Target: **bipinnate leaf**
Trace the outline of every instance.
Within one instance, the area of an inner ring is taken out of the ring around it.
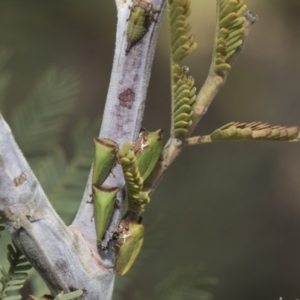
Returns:
[[[56,189],[65,174],[65,171],[67,167],[67,160],[66,156],[62,147],[56,146],[58,147],[52,147],[52,151],[47,155],[40,157],[29,159],[29,162],[34,172],[42,186],[46,194],[49,195]]]
[[[17,295],[11,295],[11,292],[14,292],[22,288],[26,280],[28,275],[27,271],[32,268],[27,259],[17,247],[14,243],[13,245],[8,245],[7,259],[10,266],[8,272],[4,269],[4,267],[0,265],[0,276],[1,274],[0,280],[2,287],[0,294],[0,300],[15,299],[21,299],[21,296]]]
[[[187,19],[190,14],[190,0],[168,0],[169,29],[171,48],[171,71],[172,87],[171,85],[172,93],[172,118],[171,137],[184,138],[187,134],[192,123],[191,118],[196,97],[194,83],[194,79],[188,74],[189,68],[185,66],[180,66],[179,62],[192,52],[196,47],[197,45],[194,39],[194,36],[189,34],[191,27],[190,23],[187,23]]]
[[[66,294],[63,292],[59,293],[54,299],[51,295],[45,295],[41,297],[36,297],[30,294],[28,300],[71,300],[76,298],[82,295],[83,293],[83,291],[81,290],[77,290]]]
[[[40,79],[34,88],[27,101],[22,102],[14,111],[11,118],[10,125],[17,141],[21,149],[28,156],[48,153],[52,148],[59,141],[63,126],[65,125],[75,105],[77,99],[79,83],[76,77],[68,71],[63,71],[59,72],[54,68],[50,68]]]
[[[62,292],[55,297],[54,300],[71,300],[76,298],[82,295],[83,293],[83,291],[81,290],[76,290],[76,291],[65,294],[63,293],[65,292]]]
[[[210,136],[212,141],[235,140],[261,140],[284,141],[292,141],[296,139],[299,135],[299,127],[272,126],[267,123],[258,122],[246,123],[231,122],[214,131]]]
[[[52,147],[52,152],[42,158],[33,159],[30,160],[30,164],[34,171],[42,186],[54,207],[62,218],[68,223],[76,212],[79,201],[86,183],[92,162],[93,156],[93,148],[92,137],[96,135],[99,125],[99,121],[92,123],[83,120],[74,130],[71,134],[74,145],[74,154],[71,160],[69,162],[61,147]]]
[[[246,23],[246,19],[243,15],[247,8],[243,0],[217,0],[217,23],[213,64],[214,69],[218,74],[223,75],[231,68],[230,60],[237,50],[242,46],[243,42],[243,37],[245,29]]]
[[[191,27],[190,23],[187,23],[187,19],[190,14],[190,0],[168,0],[169,27],[170,32],[171,46],[171,51],[172,63],[178,64],[178,62],[185,58],[188,55],[197,47],[194,36],[189,34]]]
[[[26,300],[53,300],[54,298],[50,295],[44,295],[41,297],[36,297],[32,295],[28,295],[28,299]]]
[[[195,103],[196,97],[196,89],[194,86],[194,79],[188,73],[188,68],[184,67],[174,66],[172,74],[173,75],[172,86],[172,106],[173,110],[172,119],[172,129],[171,136],[179,138],[183,138],[187,135],[192,122],[193,107]]]

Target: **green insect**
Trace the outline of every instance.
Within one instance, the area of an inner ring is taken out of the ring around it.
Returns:
[[[116,273],[121,275],[125,275],[129,270],[132,266],[136,259],[141,249],[143,243],[144,237],[144,227],[143,225],[133,221],[123,220],[120,225],[117,231],[118,235],[118,239],[115,243],[115,247],[117,252],[115,267]]]
[[[97,243],[100,244],[103,237],[108,224],[111,218],[115,204],[118,188],[112,188],[103,186],[99,188],[94,185],[93,188],[94,215],[97,237]]]
[[[147,130],[143,129],[140,133],[139,137],[135,143],[132,149],[135,153],[137,157],[137,163],[138,169],[144,181],[147,179],[152,172],[158,161],[162,152],[163,144],[163,129],[160,129],[154,132],[148,132]]]
[[[92,190],[94,209],[94,214],[97,237],[97,241],[99,244],[103,236],[107,226],[111,218],[113,211],[115,205],[118,188],[105,187],[101,186],[111,171],[116,161],[116,153],[118,149],[117,144],[113,141],[109,139],[104,138],[102,139],[94,138],[95,151],[94,160],[93,172],[92,177]]]
[[[111,171],[116,161],[116,153],[118,149],[118,145],[112,140],[105,138],[101,139],[97,138],[94,138],[95,151],[94,160],[93,172],[92,179],[92,184],[100,187]]]
[[[136,43],[140,41],[147,32],[152,22],[156,22],[156,19],[154,17],[155,14],[160,12],[159,10],[155,10],[152,4],[144,0],[133,0],[133,4],[130,8],[131,10],[129,18],[127,19],[128,23],[127,32],[127,41],[126,56],[130,50]]]

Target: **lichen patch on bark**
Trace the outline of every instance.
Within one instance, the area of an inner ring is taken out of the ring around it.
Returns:
[[[134,95],[135,95],[132,89],[128,88],[125,91],[120,94],[118,98],[119,100],[120,105],[129,109],[133,108],[132,107],[132,104],[134,100]]]

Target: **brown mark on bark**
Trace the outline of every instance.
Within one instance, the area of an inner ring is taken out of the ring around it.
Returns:
[[[25,173],[23,171],[20,175],[20,176],[17,177],[13,180],[14,184],[16,187],[22,185],[27,179],[27,177]]]
[[[118,98],[119,100],[120,105],[129,109],[133,108],[132,107],[132,104],[134,100],[134,93],[131,88],[127,88],[125,91],[120,94]]]

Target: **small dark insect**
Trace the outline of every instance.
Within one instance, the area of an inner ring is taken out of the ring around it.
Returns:
[[[114,232],[112,236],[112,241],[115,241],[119,239],[120,233],[118,232]]]
[[[133,4],[131,8],[130,6],[131,12],[129,18],[127,19],[128,23],[127,34],[127,41],[126,56],[131,49],[136,43],[140,41],[147,32],[152,22],[156,22],[156,19],[154,17],[155,14],[160,12],[159,10],[155,10],[152,4],[147,2],[146,0],[133,0]]]
[[[114,232],[111,237],[108,241],[106,245],[102,244],[101,247],[102,251],[106,252],[108,251],[115,246],[116,241],[119,239],[121,234],[122,234],[123,230],[122,228],[118,228],[117,231]]]
[[[127,231],[129,231],[129,221],[127,220],[122,220],[117,229],[113,232],[111,237],[108,241],[106,245],[104,244],[101,245],[101,249],[103,252],[107,252],[114,247],[119,248],[121,248],[120,247],[130,235],[128,235]]]

